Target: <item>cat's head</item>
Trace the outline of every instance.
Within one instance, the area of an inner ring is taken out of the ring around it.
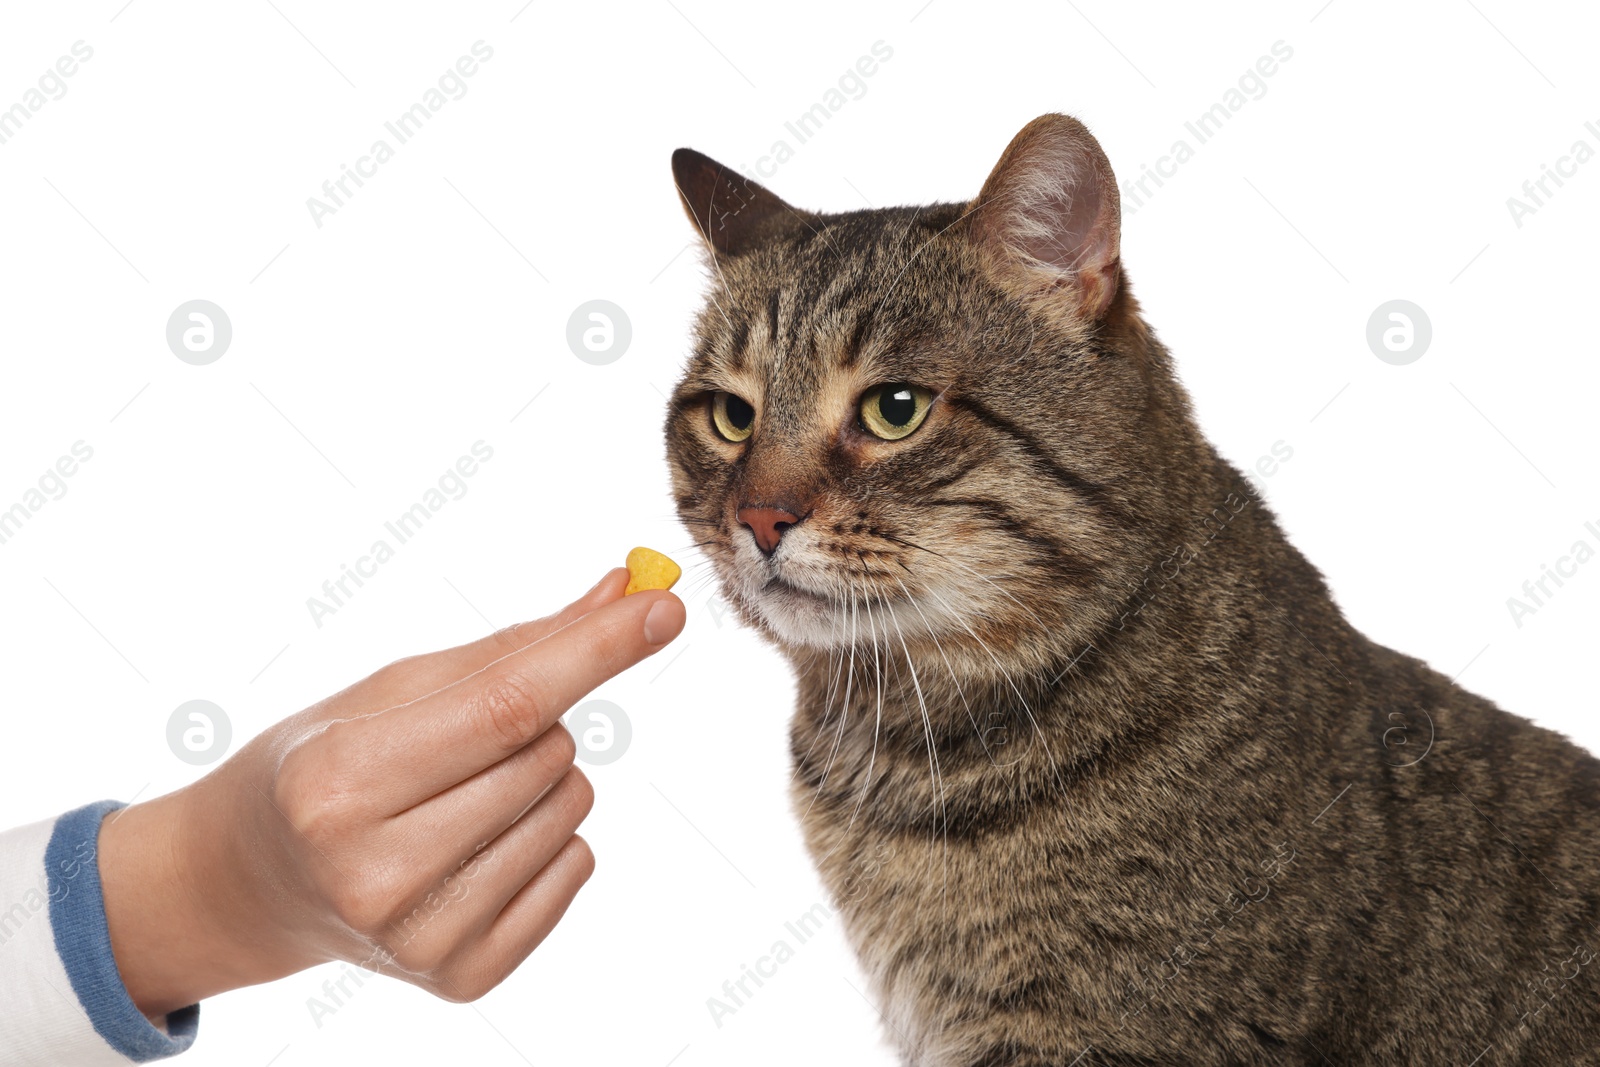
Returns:
[[[676,505],[741,617],[792,651],[900,641],[981,667],[986,656],[1043,665],[1112,624],[1149,563],[1195,446],[1185,399],[1137,312],[1120,265],[1119,195],[1108,160],[1086,127],[1071,117],[1046,114],[1013,138],[974,201],[821,215],[790,206],[770,191],[690,149],[674,153],[673,170],[684,207],[705,240],[710,278],[692,359],[671,400],[666,429]]]

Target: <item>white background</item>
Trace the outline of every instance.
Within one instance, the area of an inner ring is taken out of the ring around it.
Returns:
[[[679,144],[749,166],[784,137],[796,151],[768,183],[793,203],[818,210],[970,198],[1013,133],[1039,112],[1065,110],[1088,121],[1124,179],[1153,163],[1279,39],[1294,55],[1125,225],[1123,256],[1150,320],[1174,351],[1208,433],[1241,465],[1286,442],[1294,454],[1267,483],[1268,498],[1357,625],[1518,712],[1600,745],[1593,694],[1600,560],[1587,565],[1519,628],[1505,602],[1596,525],[1594,267],[1600,160],[1587,164],[1518,228],[1505,202],[1600,122],[1593,9],[1489,0],[1186,5],[901,3],[773,9],[732,3],[365,5],[103,1],[7,8],[0,31],[0,108],[12,104],[79,39],[95,54],[1,151],[0,509],[14,504],[79,439],[95,454],[0,552],[5,729],[0,818],[17,825],[99,798],[154,797],[202,774],[168,752],[165,722],[182,701],[215,700],[233,721],[234,744],[396,656],[455,643],[566,601],[639,542],[695,559],[670,509],[661,441],[662,401],[682,363],[703,280],[667,164]],[[192,1064],[300,1065],[396,1061],[666,1065],[892,1062],[835,921],[719,1029],[705,1003],[822,897],[788,811],[785,736],[792,684],[778,657],[707,607],[711,590],[689,580],[690,625],[676,647],[600,690],[631,716],[633,745],[614,765],[594,768],[596,875],[554,936],[513,979],[473,1007],[447,1006],[395,981],[372,981],[319,1028],[306,1008],[331,968],[208,1001]],[[338,613],[314,625],[305,603],[481,438],[495,458]],[[315,226],[305,204],[481,38],[494,58],[338,212]],[[1432,317],[1433,346],[1409,367],[1380,363],[1363,338],[1372,309],[1393,297],[1415,301]],[[209,367],[180,363],[163,336],[172,309],[196,297],[221,304],[233,323],[232,347]],[[595,297],[627,310],[632,346],[608,367],[579,362],[564,341],[568,315]],[[879,39],[894,53],[813,139],[797,146],[782,125],[810,108]]]

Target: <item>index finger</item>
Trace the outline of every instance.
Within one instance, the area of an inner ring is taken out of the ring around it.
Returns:
[[[310,709],[316,720],[353,718],[389,709],[409,702],[469,676],[495,660],[534,643],[586,613],[622,596],[630,573],[624,568],[613,568],[580,597],[551,615],[510,625],[460,646],[408,656],[393,662]]]
[[[396,784],[397,796],[385,807],[392,811],[405,810],[514,753],[556,723],[574,703],[603,682],[661,649],[682,631],[686,616],[683,602],[666,590],[635,593],[592,611],[542,639],[491,662],[472,675],[416,701],[382,714],[388,750],[379,756],[387,772],[383,778]]]
[[[625,568],[613,568],[582,596],[551,615],[510,625],[463,645],[410,658],[395,665],[401,680],[397,692],[379,694],[376,699],[389,701],[371,709],[387,708],[416,698],[467,677],[492,662],[533,644],[585,614],[621,597],[630,573]]]

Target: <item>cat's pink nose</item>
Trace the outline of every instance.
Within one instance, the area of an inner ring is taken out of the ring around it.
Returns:
[[[771,556],[776,550],[785,531],[800,522],[801,518],[790,512],[779,508],[745,506],[736,512],[738,521],[751,529],[759,549],[764,555]]]

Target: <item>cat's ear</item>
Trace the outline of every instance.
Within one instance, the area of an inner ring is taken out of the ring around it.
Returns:
[[[1066,115],[1046,114],[1029,123],[1010,142],[971,207],[971,235],[1006,288],[1031,301],[1057,307],[1064,300],[1082,317],[1098,322],[1116,294],[1120,271],[1120,201],[1111,165],[1096,140],[1081,122]]]
[[[702,154],[686,147],[673,152],[672,165],[675,180],[685,211],[713,250],[721,255],[736,256],[810,218],[810,214],[793,208],[769,190]]]

